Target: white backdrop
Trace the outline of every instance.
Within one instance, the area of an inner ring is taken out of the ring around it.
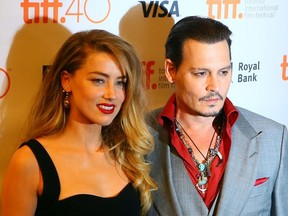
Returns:
[[[163,74],[164,50],[164,44],[168,33],[173,24],[185,16],[194,15],[208,16],[221,21],[229,26],[233,32],[232,40],[233,82],[228,95],[235,105],[241,106],[268,117],[288,126],[288,100],[287,96],[288,86],[288,41],[287,37],[288,29],[288,1],[284,0],[178,0],[170,1],[100,0],[1,0],[0,5],[0,147],[0,183],[12,153],[21,141],[25,118],[35,91],[41,83],[42,67],[49,64],[60,46],[73,32],[95,28],[104,29],[123,37],[132,43],[138,51],[146,68],[146,80],[147,88],[151,101],[150,107],[155,108],[163,105],[173,90]]]

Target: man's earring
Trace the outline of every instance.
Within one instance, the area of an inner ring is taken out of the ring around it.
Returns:
[[[63,104],[64,108],[68,109],[70,106],[69,96],[69,92],[67,92],[64,90],[63,89],[63,93],[65,93],[65,97],[63,101]]]

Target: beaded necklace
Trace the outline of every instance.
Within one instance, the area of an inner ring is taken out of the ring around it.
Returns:
[[[218,131],[218,133],[214,147],[215,148],[211,148],[212,143],[214,139],[216,133],[216,129],[214,132],[210,142],[208,150],[206,156],[203,154],[195,143],[185,130],[178,120],[176,118],[174,119],[175,125],[175,129],[182,142],[185,146],[198,169],[199,173],[198,182],[197,180],[196,188],[204,194],[205,194],[206,191],[208,187],[208,179],[211,175],[210,170],[210,166],[212,162],[216,155],[218,156],[220,160],[218,164],[217,163],[217,167],[221,165],[222,161],[222,156],[220,152],[218,150],[220,145],[222,130],[221,126],[219,126]],[[192,149],[188,141],[186,140],[185,135],[186,135],[194,146],[202,156],[204,161],[200,162],[196,159],[196,158]]]

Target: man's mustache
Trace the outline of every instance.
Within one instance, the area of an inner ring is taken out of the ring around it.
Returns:
[[[205,96],[200,98],[199,101],[209,100],[209,99],[213,98],[217,98],[223,100],[223,96],[218,92],[213,92],[209,93],[209,94]]]

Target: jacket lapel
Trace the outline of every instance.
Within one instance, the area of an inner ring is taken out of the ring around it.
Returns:
[[[181,214],[176,214],[178,215],[182,215],[186,216],[191,215],[207,215],[208,213],[208,209],[202,199],[199,195],[195,187],[191,182],[191,180],[188,174],[181,158],[172,150],[171,158],[172,176],[172,183],[170,186],[175,189],[176,194],[178,199],[177,200],[181,209]]]
[[[179,216],[194,215],[208,215],[208,210],[206,206],[200,197],[193,184],[192,185],[188,174],[185,168],[182,159],[178,155],[174,149],[170,145],[170,140],[165,129],[161,129],[159,132],[159,137],[155,137],[157,141],[156,147],[154,151],[150,156],[150,160],[154,161],[154,167],[152,164],[152,175],[157,183],[159,188],[155,194],[154,192],[154,207],[157,211],[161,212],[161,215],[175,215]],[[157,215],[155,214],[149,214],[152,215]]]
[[[259,157],[259,142],[258,138],[259,132],[256,132],[243,116],[239,114],[239,118],[235,124],[232,129],[232,143],[228,161],[224,176],[222,187],[217,202],[213,215],[221,215],[225,214],[229,212],[229,215],[240,215],[241,212],[250,193],[253,188],[256,175],[257,164]]]

